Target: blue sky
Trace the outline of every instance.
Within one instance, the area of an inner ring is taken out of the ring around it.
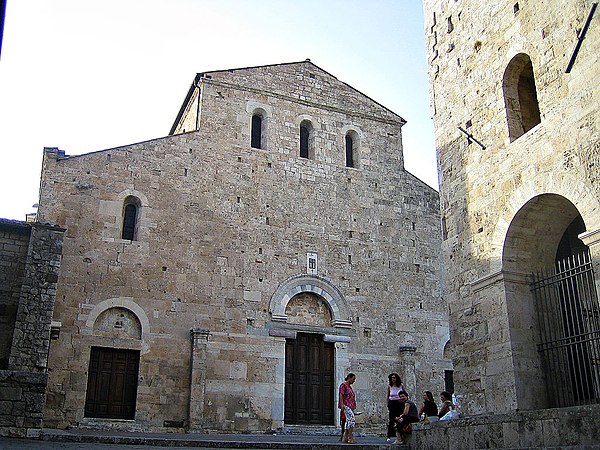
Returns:
[[[0,66],[0,150],[4,157],[0,169],[0,217],[23,220],[37,201],[43,147],[58,147],[72,155],[130,144],[167,135],[196,72],[298,61],[310,58],[313,63],[372,98],[404,118],[403,137],[406,169],[434,188],[438,186],[432,121],[430,117],[421,1],[415,0],[103,0],[8,0]]]

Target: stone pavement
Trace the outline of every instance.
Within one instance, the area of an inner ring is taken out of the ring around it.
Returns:
[[[354,445],[341,443],[338,435],[290,434],[215,434],[193,433],[152,433],[117,431],[103,431],[83,429],[62,430],[44,429],[34,436],[41,443],[78,443],[111,444],[119,446],[168,447],[213,448],[229,449],[312,450],[333,450],[353,448],[358,448],[366,450],[384,450],[408,448],[408,446],[401,446],[388,444],[384,436],[363,435],[357,434],[358,443]]]

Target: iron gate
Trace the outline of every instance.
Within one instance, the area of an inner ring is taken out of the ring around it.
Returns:
[[[532,273],[532,282],[530,286],[535,298],[540,334],[540,343],[538,347],[546,376],[547,390],[551,406],[556,407],[574,406],[593,403],[600,403],[600,310],[591,260],[589,252],[584,252],[558,261],[553,269]]]

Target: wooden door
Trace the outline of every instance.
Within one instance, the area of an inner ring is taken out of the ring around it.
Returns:
[[[139,361],[139,351],[92,347],[90,357],[85,408],[85,417],[124,419],[134,419],[136,402]]]
[[[334,425],[334,401],[335,394],[334,387],[334,347],[333,343],[324,342],[323,335],[315,334],[298,333],[296,339],[286,339],[285,406],[285,424],[292,424]]]

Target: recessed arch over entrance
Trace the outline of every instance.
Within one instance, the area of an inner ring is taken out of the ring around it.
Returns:
[[[106,299],[92,307],[81,333],[89,336],[90,351],[84,413],[84,419],[122,419],[131,420],[135,418],[140,360],[140,355],[148,351],[148,337],[150,330],[149,320],[143,309],[132,298],[126,297]]]
[[[574,204],[566,198],[557,194],[542,194],[532,198],[519,209],[511,222],[506,234],[502,255],[502,267],[504,272],[530,273],[534,270],[547,267],[554,263],[558,246],[564,233],[568,227],[580,214]]]
[[[272,296],[269,306],[269,310],[272,320],[278,322],[287,322],[286,308],[290,300],[299,293],[312,293],[320,297],[327,305],[330,311],[332,319],[331,326],[342,328],[350,328],[352,323],[346,302],[340,291],[332,284],[324,278],[313,275],[306,275],[302,274],[289,278],[282,283]]]

